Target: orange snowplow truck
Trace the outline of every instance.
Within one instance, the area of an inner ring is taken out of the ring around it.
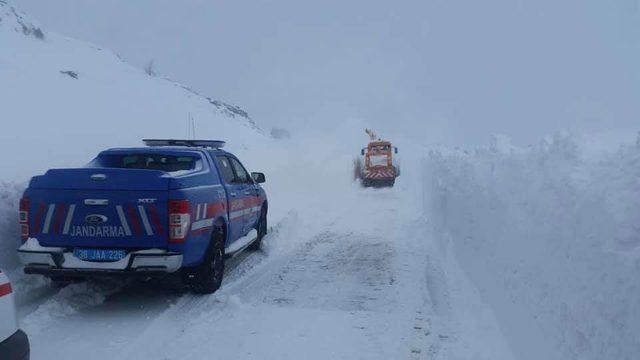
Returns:
[[[381,187],[385,186],[390,187],[394,186],[396,177],[400,175],[399,159],[398,158],[398,149],[388,141],[377,139],[375,135],[371,130],[367,129],[366,131],[372,141],[370,141],[367,147],[362,149],[360,156],[357,160],[355,168],[356,172],[356,178],[360,179],[363,186],[368,187],[372,186]]]

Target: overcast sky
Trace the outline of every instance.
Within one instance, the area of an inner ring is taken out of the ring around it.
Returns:
[[[14,4],[40,21],[47,28],[112,49],[139,68],[154,58],[158,71],[207,95],[243,106],[265,129],[276,124],[297,128],[318,120],[331,124],[350,118],[365,119],[384,132],[393,127],[429,141],[459,144],[485,143],[492,132],[509,135],[519,143],[530,143],[558,129],[579,131],[640,130],[640,19],[636,0],[489,0],[372,1],[302,0],[269,1],[143,0],[14,0]]]

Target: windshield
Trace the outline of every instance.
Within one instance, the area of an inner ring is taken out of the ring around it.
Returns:
[[[180,156],[160,154],[108,154],[101,155],[91,162],[88,166],[93,167],[118,168],[135,169],[158,170],[166,172],[172,172],[194,170],[199,158],[192,156]]]
[[[387,152],[389,152],[390,148],[390,146],[388,145],[375,145],[371,147],[371,153],[374,154],[379,154]]]

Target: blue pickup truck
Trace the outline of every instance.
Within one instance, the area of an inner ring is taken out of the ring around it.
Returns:
[[[259,184],[265,181],[264,173],[249,173],[234,155],[223,150],[224,142],[204,140],[144,139],[145,147],[110,149],[102,152],[84,168],[53,169],[40,176],[33,177],[21,200],[19,217],[23,245],[18,249],[25,273],[45,275],[57,282],[70,279],[120,275],[150,277],[177,274],[196,293],[213,293],[220,287],[224,271],[224,259],[247,249],[258,250],[267,231],[268,201],[264,190]]]

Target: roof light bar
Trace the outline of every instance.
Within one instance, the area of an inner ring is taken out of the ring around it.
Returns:
[[[226,143],[225,141],[213,140],[195,140],[173,139],[143,139],[144,144],[151,147],[172,146],[200,147],[207,148],[219,149],[224,147]]]

